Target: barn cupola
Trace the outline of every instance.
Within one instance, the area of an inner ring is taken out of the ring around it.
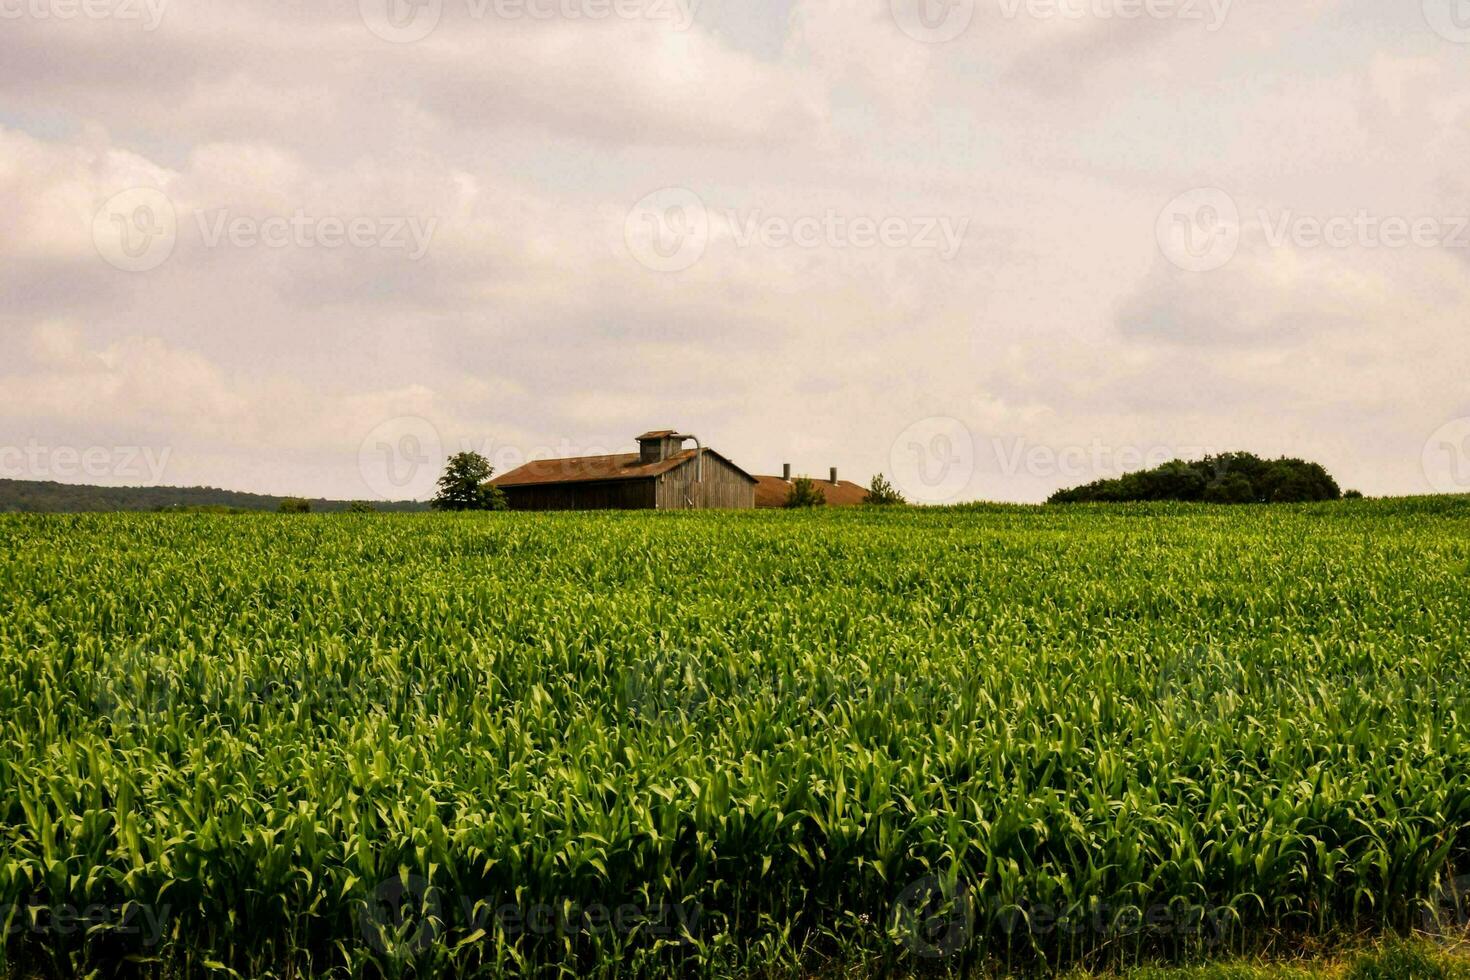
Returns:
[[[660,430],[646,433],[638,437],[640,452],[640,463],[645,464],[658,463],[672,456],[681,450],[685,437],[678,436],[674,430]]]

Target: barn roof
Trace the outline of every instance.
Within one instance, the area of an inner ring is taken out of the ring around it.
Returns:
[[[862,505],[866,501],[868,489],[849,481],[840,481],[835,484],[829,481],[813,478],[814,485],[823,492],[828,506],[842,507]],[[756,503],[757,508],[771,508],[784,506],[793,482],[778,476],[757,476]]]
[[[646,479],[659,476],[695,459],[697,450],[682,450],[658,462],[644,463],[638,453],[533,461],[489,481],[495,486],[504,487]],[[706,448],[705,453],[722,460],[754,483],[756,479],[722,455]]]

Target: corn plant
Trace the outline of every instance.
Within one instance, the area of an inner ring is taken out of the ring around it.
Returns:
[[[1449,499],[1249,509],[1173,506],[921,509],[689,514],[0,517],[0,971],[20,976],[804,976],[845,967],[935,974],[1103,968],[1296,948],[1367,932],[1463,933],[1470,853],[1470,501]]]

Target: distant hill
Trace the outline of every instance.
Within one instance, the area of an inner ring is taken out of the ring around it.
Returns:
[[[171,509],[229,509],[249,511],[277,511],[282,501],[289,498],[239,492],[207,487],[109,487],[0,479],[0,513],[70,513],[124,511],[155,511]],[[375,510],[387,512],[414,512],[429,510],[428,504],[414,501],[380,502],[374,501],[370,503]],[[352,502],[310,499],[312,512],[345,512]]]

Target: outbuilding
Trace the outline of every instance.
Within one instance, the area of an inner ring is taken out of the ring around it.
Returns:
[[[638,436],[639,453],[533,461],[490,481],[505,493],[510,509],[517,511],[747,509],[754,508],[757,479],[718,452],[701,446],[695,436],[679,434],[674,430],[658,430]],[[693,449],[683,448],[690,441],[696,442]]]
[[[839,479],[837,468],[832,468],[826,481],[814,480],[815,487],[820,491],[827,507],[855,507],[867,503],[868,489],[857,484]],[[759,508],[784,508],[794,485],[791,464],[784,464],[782,477],[758,475],[755,496],[755,506]]]

